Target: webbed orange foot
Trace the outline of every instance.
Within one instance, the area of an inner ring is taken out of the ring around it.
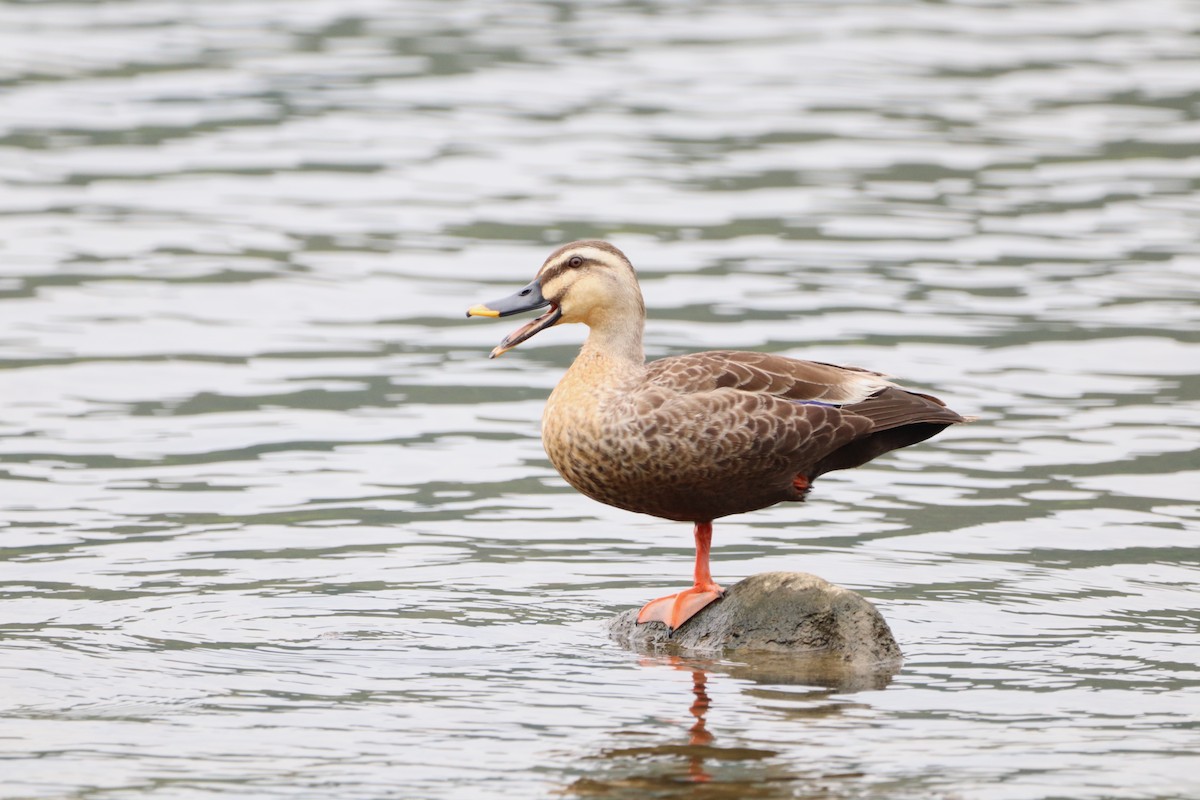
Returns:
[[[653,600],[643,606],[638,615],[636,622],[640,624],[652,621],[662,622],[673,632],[701,610],[722,597],[724,592],[723,588],[713,582],[705,585],[698,585],[678,593]]]

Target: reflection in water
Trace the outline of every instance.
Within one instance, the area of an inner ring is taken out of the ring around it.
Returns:
[[[690,673],[692,685],[687,710],[693,721],[687,728],[687,743],[650,744],[602,750],[600,754],[601,764],[591,776],[578,780],[571,785],[570,792],[578,796],[615,798],[635,795],[631,791],[651,792],[654,797],[709,797],[713,798],[762,797],[759,791],[768,771],[774,771],[774,766],[766,761],[777,755],[777,751],[755,748],[713,745],[716,735],[708,729],[707,715],[712,703],[707,687],[713,661],[691,660],[672,655],[659,658],[644,658],[639,663],[646,668],[665,666]],[[680,739],[679,729],[673,723],[669,739]],[[771,783],[779,782],[776,775]]]
[[[715,800],[746,798],[842,797],[855,795],[861,786],[843,784],[849,779],[864,778],[860,772],[828,773],[815,764],[805,771],[786,761],[778,750],[730,743],[746,739],[745,733],[731,726],[718,734],[709,728],[709,711],[714,707],[709,688],[716,674],[724,678],[727,685],[743,681],[742,697],[760,701],[773,713],[785,715],[797,725],[827,720],[852,708],[858,713],[869,707],[841,700],[844,694],[865,688],[883,688],[890,676],[876,676],[868,680],[859,675],[845,673],[840,681],[826,669],[814,677],[805,673],[805,660],[792,660],[790,672],[785,660],[773,654],[766,667],[756,667],[754,658],[739,662],[668,655],[641,658],[638,665],[649,670],[665,666],[691,674],[688,708],[691,724],[686,726],[686,744],[676,742],[682,738],[679,722],[670,722],[667,743],[605,748],[594,760],[599,764],[588,777],[575,780],[566,793],[587,798],[617,798],[651,796],[661,798],[711,798]],[[778,685],[807,687],[799,692],[767,687]],[[616,732],[622,738],[628,738],[628,732]],[[662,734],[646,734],[647,740]]]
[[[711,702],[706,690],[707,674],[703,669],[692,667],[693,688],[694,700],[689,711],[696,720],[689,730],[690,736],[689,745],[694,748],[698,745],[710,745],[715,737],[707,729],[705,716],[710,706]],[[690,759],[689,774],[694,781],[707,782],[711,780],[711,775],[703,770],[703,756],[698,752],[694,752]]]

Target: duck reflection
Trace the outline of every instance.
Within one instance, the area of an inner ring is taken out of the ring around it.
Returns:
[[[625,745],[601,750],[593,760],[591,774],[572,783],[564,792],[569,796],[593,798],[653,798],[712,800],[813,797],[834,798],[858,795],[862,790],[857,773],[830,774],[815,770],[798,769],[780,759],[777,750],[737,745],[740,736],[732,730],[723,737],[709,727],[709,712],[715,707],[709,690],[725,678],[731,683],[749,681],[742,694],[798,721],[840,715],[850,709],[861,709],[864,704],[847,702],[844,693],[885,687],[892,674],[847,674],[824,662],[767,656],[743,663],[666,654],[642,656],[637,662],[643,669],[670,669],[690,673],[689,724],[665,742],[649,742],[632,746],[624,743],[643,734],[626,730],[615,732]]]
[[[707,681],[707,673],[703,668],[687,667],[692,673],[694,699],[689,711],[696,720],[689,730],[690,738],[688,744],[694,748],[711,745],[715,737],[707,729],[706,715],[711,703],[706,689]],[[694,782],[711,782],[711,775],[703,769],[703,756],[696,751],[690,756],[689,775]]]

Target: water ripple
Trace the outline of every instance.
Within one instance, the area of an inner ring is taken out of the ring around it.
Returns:
[[[537,797],[1178,797],[1196,794],[1197,577],[1200,301],[1198,8],[1180,0],[999,4],[520,4],[261,0],[216,6],[124,0],[107,3],[0,3],[0,398],[0,550],[3,797],[306,796]],[[541,404],[582,337],[559,329],[497,362],[484,358],[507,328],[463,322],[465,307],[524,283],[555,244],[585,235],[614,238],[638,264],[651,316],[646,347],[653,357],[712,347],[750,348],[884,369],[946,398],[981,421],[874,465],[824,478],[809,503],[719,522],[713,568],[724,582],[771,569],[812,571],[877,601],[908,656],[904,671],[875,685],[832,685],[776,665],[635,655],[605,641],[602,620],[685,578],[691,554],[687,528],[595,505],[562,486],[536,440]]]

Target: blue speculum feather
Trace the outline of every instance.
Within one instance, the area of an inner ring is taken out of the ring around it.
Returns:
[[[839,407],[839,404],[810,400],[796,400],[791,402],[796,404],[811,405],[830,407]]]

